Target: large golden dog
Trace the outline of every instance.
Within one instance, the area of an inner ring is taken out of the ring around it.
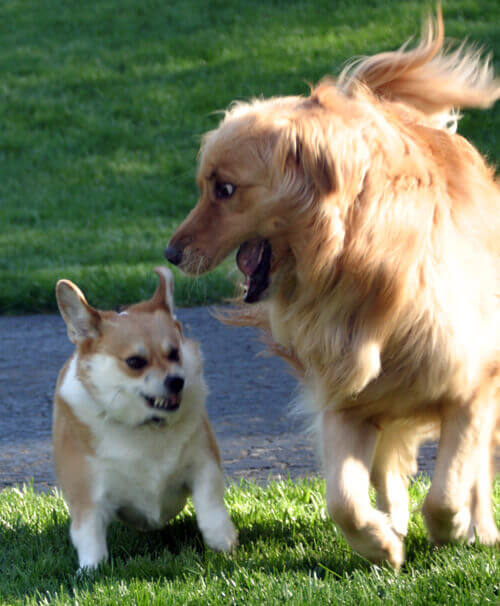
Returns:
[[[302,370],[305,402],[317,418],[322,444],[329,513],[355,549],[374,562],[388,561],[398,568],[404,559],[403,539],[408,523],[407,479],[415,470],[418,444],[434,431],[441,435],[432,485],[422,510],[433,542],[477,539],[492,545],[499,537],[491,506],[492,455],[500,392],[500,190],[493,173],[472,145],[454,132],[458,116],[453,107],[489,107],[500,95],[500,89],[487,60],[461,46],[448,54],[443,51],[443,26],[440,10],[436,21],[429,19],[423,40],[414,48],[379,54],[352,64],[335,80],[323,80],[307,97],[295,96],[233,104],[217,129],[204,136],[197,181],[202,195],[194,209],[174,234],[165,253],[169,260],[190,274],[210,271],[238,246],[237,263],[246,278],[246,303],[234,321],[269,327],[277,350]],[[370,481],[377,489],[377,509],[369,501]]]

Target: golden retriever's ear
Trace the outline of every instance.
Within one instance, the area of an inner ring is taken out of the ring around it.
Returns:
[[[328,142],[328,135],[318,116],[305,116],[299,115],[281,126],[281,132],[278,137],[274,153],[275,162],[283,174],[296,172],[296,179],[301,177],[306,180],[306,184],[312,185],[323,194],[331,193],[337,189],[337,183],[336,168],[332,152],[332,146]]]

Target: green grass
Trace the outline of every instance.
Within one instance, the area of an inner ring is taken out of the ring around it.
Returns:
[[[191,505],[163,532],[142,534],[117,523],[112,526],[107,538],[112,559],[90,575],[76,575],[77,559],[68,534],[69,516],[64,502],[58,494],[40,495],[27,488],[4,490],[0,495],[0,599],[2,604],[169,604],[321,604],[497,604],[500,582],[498,548],[457,545],[436,549],[427,540],[419,509],[429,483],[427,478],[419,478],[410,488],[411,517],[406,545],[408,560],[398,575],[388,568],[372,567],[350,549],[327,515],[324,502],[324,484],[321,480],[272,482],[266,488],[247,482],[229,487],[226,500],[232,517],[240,532],[240,547],[234,555],[218,554],[204,547]],[[497,524],[500,520],[500,477],[494,486]]]
[[[61,276],[76,280],[95,304],[106,308],[150,294],[156,281],[151,269],[163,261],[162,251],[170,235],[197,200],[194,176],[200,135],[218,123],[217,113],[235,99],[283,94],[307,93],[307,84],[337,71],[348,57],[395,48],[419,30],[428,2],[396,0],[252,0],[236,2],[197,0],[87,0],[11,0],[0,3],[0,314],[55,310],[54,284]],[[497,0],[444,0],[444,12],[448,36],[459,39],[466,37],[500,54],[500,6]],[[177,275],[177,300],[184,305],[214,302],[233,293],[234,265],[230,262],[208,276],[196,281]],[[495,162],[500,156],[500,107],[491,111],[467,113],[459,129]]]

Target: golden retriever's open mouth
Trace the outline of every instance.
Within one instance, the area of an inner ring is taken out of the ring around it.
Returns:
[[[269,285],[269,279],[271,263],[271,256],[272,250],[271,245],[267,239],[256,238],[245,242],[241,245],[237,253],[236,261],[239,268],[245,276],[246,280],[246,292],[244,301],[248,303],[253,303],[258,301]]]

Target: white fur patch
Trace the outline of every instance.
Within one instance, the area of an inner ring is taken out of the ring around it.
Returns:
[[[111,516],[96,508],[89,513],[78,526],[72,523],[70,533],[72,541],[77,550],[80,570],[96,568],[100,562],[108,557],[108,552],[106,542],[106,527]]]
[[[218,465],[214,460],[210,460],[200,469],[195,473],[193,485],[193,500],[197,513],[198,524],[206,542],[211,548],[220,551],[230,551],[237,544],[237,533],[224,506],[223,498],[224,492],[224,482]]]

